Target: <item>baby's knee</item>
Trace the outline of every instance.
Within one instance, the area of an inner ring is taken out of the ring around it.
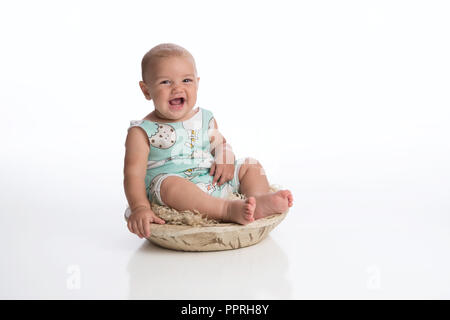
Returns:
[[[258,160],[254,158],[250,157],[246,157],[248,158],[245,158],[244,165],[251,166],[262,167],[262,166]]]
[[[155,202],[160,205],[166,205],[167,198],[170,198],[173,192],[179,192],[177,186],[182,182],[183,178],[177,175],[171,174],[162,174],[156,177],[152,183],[150,191]]]
[[[262,166],[258,160],[254,158],[248,157],[247,159],[246,157],[240,166],[238,174],[238,177],[239,181],[242,181],[243,177],[247,172],[249,169],[254,168],[262,170]]]
[[[176,192],[178,191],[176,187],[176,186],[185,181],[185,179],[179,176],[174,175],[170,175],[170,176],[165,177],[163,181],[161,181],[160,189],[160,193],[168,195],[167,194],[173,191]]]

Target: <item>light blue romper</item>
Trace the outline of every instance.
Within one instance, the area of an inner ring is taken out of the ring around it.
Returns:
[[[145,120],[132,120],[128,129],[132,127],[141,127],[146,133],[149,140],[150,148],[145,179],[146,192],[149,200],[160,205],[166,205],[161,198],[160,190],[163,180],[170,176],[178,176],[186,179],[194,183],[203,191],[215,197],[227,198],[229,194],[239,191],[239,183],[238,173],[244,159],[235,159],[235,169],[234,178],[220,186],[211,184],[214,177],[209,174],[214,158],[210,151],[210,141],[208,131],[214,128],[213,112],[199,107],[197,113],[188,120],[181,122],[164,123]]]

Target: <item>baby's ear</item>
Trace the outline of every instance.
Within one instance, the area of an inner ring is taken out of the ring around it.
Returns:
[[[145,83],[146,82],[140,81],[139,80],[139,85],[144,95],[147,100],[151,100],[151,96],[150,95],[147,87]]]

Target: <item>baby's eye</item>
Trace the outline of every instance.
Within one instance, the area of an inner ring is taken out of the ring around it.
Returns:
[[[192,79],[184,79],[183,81],[187,81],[186,80],[189,82],[192,82]]]
[[[164,84],[168,82],[170,80],[163,80],[165,81],[161,81],[160,84]]]

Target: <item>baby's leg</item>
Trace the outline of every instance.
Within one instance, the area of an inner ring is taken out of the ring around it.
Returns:
[[[240,189],[240,193],[244,194],[248,197],[255,197],[256,201],[256,207],[254,215],[255,219],[263,218],[273,214],[286,212],[293,204],[293,196],[289,190],[281,190],[274,193],[270,193],[270,187],[262,165],[256,160],[248,157],[245,162],[241,165],[239,173]]]
[[[254,220],[253,216],[255,209],[255,198],[251,197],[245,200],[229,200],[214,197],[206,193],[190,181],[181,177],[173,176],[169,176],[162,182],[160,190],[162,201],[170,207],[180,211],[187,210],[196,210],[202,214],[204,214],[213,219],[234,222],[241,224],[248,224]]]

